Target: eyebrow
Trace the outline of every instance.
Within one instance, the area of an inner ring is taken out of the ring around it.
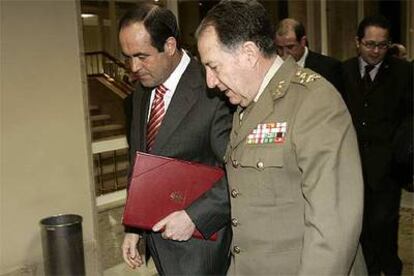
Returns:
[[[149,54],[141,52],[135,53],[137,54],[127,55],[123,52],[122,51],[122,55],[125,57],[133,57],[146,56],[144,57],[150,56]]]

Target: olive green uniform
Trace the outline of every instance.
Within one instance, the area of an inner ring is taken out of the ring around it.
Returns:
[[[229,274],[246,275],[335,275],[366,274],[364,261],[359,249],[359,239],[362,221],[363,197],[363,182],[356,138],[350,115],[341,97],[332,85],[311,70],[298,67],[292,59],[288,59],[278,70],[257,101],[251,104],[245,109],[239,108],[234,117],[231,137],[225,158],[231,194],[233,236],[232,252],[233,256]]]

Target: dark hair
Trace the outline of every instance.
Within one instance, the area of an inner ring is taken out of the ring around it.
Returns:
[[[269,57],[276,53],[276,48],[273,41],[274,30],[267,13],[262,5],[255,1],[246,1],[242,2],[236,1],[222,1],[211,9],[201,23],[197,30],[196,35],[198,36],[203,30],[209,26],[214,27],[220,43],[229,49],[235,48],[245,41],[253,41],[263,54],[264,56]]]
[[[365,31],[367,27],[374,26],[379,27],[388,31],[389,40],[391,40],[391,25],[389,21],[384,17],[380,15],[376,15],[374,16],[369,16],[364,18],[360,23],[357,30],[357,35],[359,42],[365,35]]]
[[[282,35],[287,34],[287,32],[292,30],[295,33],[296,39],[299,42],[306,34],[305,28],[303,24],[301,22],[291,18],[286,18],[282,20],[276,25],[276,32],[278,35]]]
[[[177,48],[180,49],[180,39],[179,30],[176,19],[173,13],[169,10],[165,8],[160,7],[156,5],[146,4],[142,4],[136,8],[127,12],[121,19],[119,23],[118,31],[125,27],[135,23],[143,23],[150,36],[152,41],[152,45],[160,52],[164,52],[164,45],[166,41],[169,37],[174,37],[177,42]]]

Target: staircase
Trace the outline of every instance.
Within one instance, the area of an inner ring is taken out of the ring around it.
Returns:
[[[85,54],[86,68],[88,80],[90,124],[91,128],[96,196],[100,196],[125,189],[127,182],[127,170],[129,166],[127,150],[127,145],[125,137],[125,117],[123,107],[124,100],[133,90],[132,84],[128,82],[127,74],[128,70],[126,66],[114,57],[105,52],[93,52]]]

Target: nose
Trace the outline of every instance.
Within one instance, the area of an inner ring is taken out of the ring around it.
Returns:
[[[135,73],[136,72],[138,72],[142,67],[142,62],[138,59],[140,58],[135,57],[131,57],[130,60],[130,70]]]
[[[213,71],[208,67],[206,69],[206,79],[207,85],[209,88],[213,88],[217,86],[219,82],[218,78],[217,77]]]

